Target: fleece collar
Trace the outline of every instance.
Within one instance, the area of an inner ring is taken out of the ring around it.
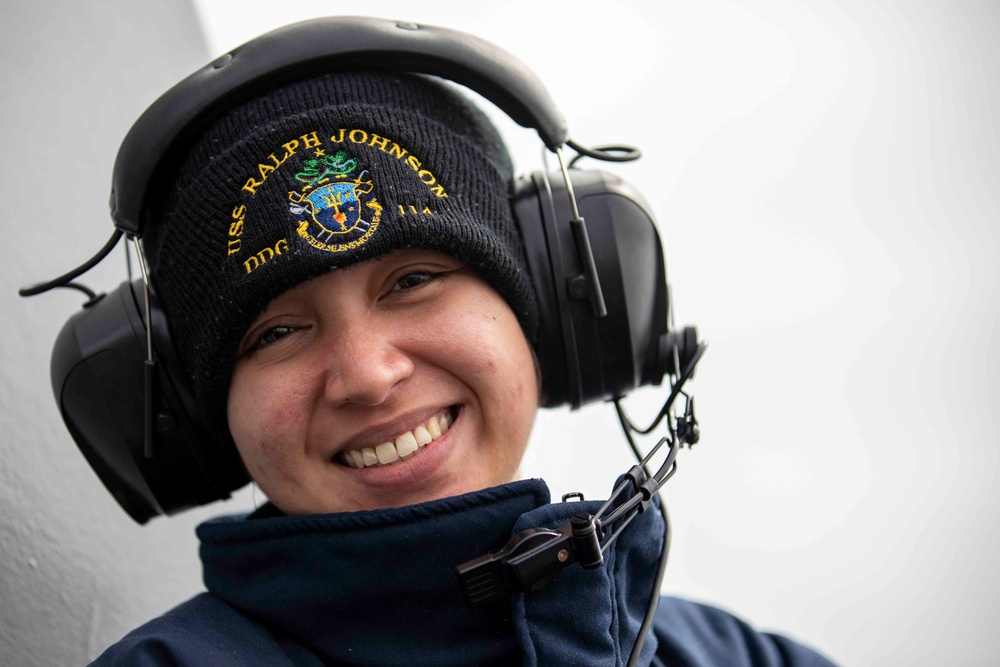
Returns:
[[[263,518],[223,517],[198,527],[206,587],[211,593],[267,627],[278,641],[298,651],[305,650],[328,664],[493,665],[625,664],[649,598],[662,540],[662,519],[652,510],[636,518],[605,556],[605,565],[590,571],[573,564],[543,590],[512,597],[511,626],[499,631],[490,612],[469,610],[465,603],[454,570],[456,565],[502,547],[513,534],[527,528],[559,527],[580,511],[594,513],[600,502],[550,503],[549,490],[541,480],[526,480],[459,496],[393,509],[334,514]],[[648,664],[655,650],[656,637],[647,637],[641,664]]]

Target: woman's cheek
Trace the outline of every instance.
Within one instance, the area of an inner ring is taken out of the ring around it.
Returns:
[[[228,415],[230,431],[244,459],[250,449],[272,454],[268,448],[287,438],[288,431],[297,425],[296,413],[293,407],[295,403],[294,398],[287,395],[267,377],[258,377],[251,373],[235,373],[231,385],[228,403]]]

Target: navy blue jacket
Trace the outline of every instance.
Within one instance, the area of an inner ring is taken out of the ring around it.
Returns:
[[[209,665],[213,666],[430,665],[624,665],[628,659],[648,601],[662,542],[662,520],[655,511],[639,515],[606,554],[604,566],[591,570],[571,565],[541,591],[513,595],[508,623],[500,624],[489,610],[471,611],[465,604],[454,570],[455,566],[504,545],[511,535],[526,528],[564,525],[574,513],[596,511],[599,502],[550,504],[548,489],[540,480],[528,480],[451,498],[394,509],[337,514],[284,517],[274,512],[212,520],[198,527],[207,591],[130,633],[96,660],[95,665]],[[640,660],[641,665],[785,665],[827,667],[831,664],[810,650],[780,637],[759,633],[723,611],[671,598],[663,598]]]

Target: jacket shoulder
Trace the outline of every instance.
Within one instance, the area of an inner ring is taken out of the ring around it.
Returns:
[[[813,650],[780,635],[759,632],[745,622],[729,613],[717,608],[672,597],[663,597],[660,601],[652,629],[659,642],[653,666],[690,667],[703,667],[718,665],[754,667],[833,667],[833,663]]]
[[[106,650],[90,665],[98,667],[125,665],[140,667],[192,666],[209,665],[220,667],[233,667],[251,664],[272,667],[290,667],[294,664],[303,664],[301,659],[294,662],[288,652],[296,648],[285,646],[265,628],[209,593],[202,593],[134,630]]]

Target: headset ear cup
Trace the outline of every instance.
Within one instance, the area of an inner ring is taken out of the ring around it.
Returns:
[[[544,173],[537,172],[515,179],[512,198],[512,209],[524,243],[526,257],[538,304],[539,322],[535,347],[542,376],[542,405],[546,407],[558,407],[570,401],[570,394],[576,394],[580,388],[575,362],[577,357],[571,319],[566,311],[568,307],[565,292],[556,288],[557,276],[564,276],[566,271],[562,266],[562,257],[558,249],[558,241],[548,239],[554,232],[555,215],[549,182]]]
[[[515,182],[513,201],[514,213],[523,234],[529,266],[539,299],[541,325],[538,345],[546,407],[568,404],[574,409],[590,402],[621,397],[637,387],[662,382],[665,366],[661,350],[667,337],[668,305],[665,264],[660,239],[653,219],[640,195],[621,180],[607,172],[572,170],[570,176],[581,216],[585,222],[607,310],[607,316],[596,317],[586,292],[580,290],[582,269],[579,252],[569,224],[572,215],[569,194],[561,174],[534,173]]]
[[[55,341],[51,366],[51,377],[55,396],[65,423],[84,456],[112,495],[132,518],[141,524],[160,514],[171,514],[226,497],[249,480],[232,443],[216,443],[203,429],[169,341],[164,315],[154,306],[152,312],[154,352],[157,361],[152,408],[154,444],[153,457],[148,459],[145,451],[146,407],[147,394],[143,375],[147,346],[141,281],[122,284],[117,290],[96,300],[70,318]]]

